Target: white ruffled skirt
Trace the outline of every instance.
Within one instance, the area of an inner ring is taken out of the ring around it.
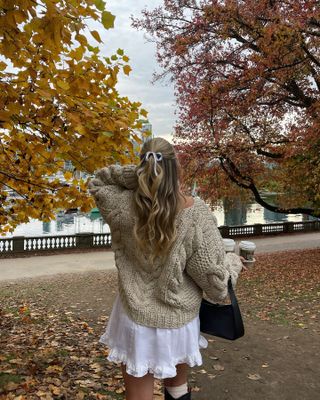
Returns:
[[[185,325],[179,328],[157,328],[144,326],[136,323],[129,318],[124,310],[118,293],[105,331],[98,341],[101,343],[107,345],[110,350],[107,359],[112,362],[126,364],[126,372],[131,375],[137,377],[141,377],[148,373],[152,373],[156,379],[162,379],[176,376],[176,365],[182,363],[187,363],[190,367],[202,365],[202,357],[200,351],[201,348],[207,348],[208,342],[200,333],[200,320],[198,316]]]

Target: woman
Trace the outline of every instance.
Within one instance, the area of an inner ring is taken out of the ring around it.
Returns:
[[[227,282],[230,275],[234,286],[243,265],[238,255],[229,253],[225,254],[223,242],[214,217],[210,209],[202,199],[183,196],[179,187],[181,169],[173,146],[163,138],[158,137],[147,141],[142,146],[139,165],[113,165],[100,169],[89,183],[89,191],[93,196],[104,220],[109,224],[112,236],[112,248],[115,254],[119,289],[106,330],[99,340],[110,348],[108,360],[121,364],[125,384],[127,400],[152,400],[154,379],[164,379],[165,400],[177,399],[184,400],[191,399],[191,389],[187,384],[188,368],[197,365],[202,365],[202,358],[199,349],[207,347],[208,342],[200,333],[199,310],[204,291],[210,301],[220,302],[227,297]]]

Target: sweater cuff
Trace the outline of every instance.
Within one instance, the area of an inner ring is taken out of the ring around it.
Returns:
[[[237,254],[233,253],[227,253],[226,256],[227,263],[229,272],[231,277],[233,287],[235,287],[237,282],[238,277],[243,267],[243,265],[240,258]]]

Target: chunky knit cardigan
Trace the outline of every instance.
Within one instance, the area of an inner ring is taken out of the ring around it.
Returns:
[[[138,253],[133,234],[133,229],[135,218],[133,207],[133,194],[137,184],[136,165],[113,165],[99,169],[93,178],[89,180],[88,187],[105,222],[109,225],[112,237],[112,248],[115,254],[115,263],[118,270],[118,282],[120,299],[129,317],[138,324],[152,327],[165,328],[178,328],[189,322],[198,315],[203,295],[213,302],[220,302],[227,297],[227,282],[230,275],[234,286],[242,266],[241,259],[234,253],[225,253],[222,239],[212,212],[202,199],[195,197],[193,205],[178,212],[175,221],[177,229],[177,238],[165,262],[161,263],[156,260],[153,266],[149,265],[143,255]]]

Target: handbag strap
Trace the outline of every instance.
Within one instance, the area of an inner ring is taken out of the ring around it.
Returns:
[[[237,300],[232,284],[231,276],[229,276],[228,283],[228,292],[232,305],[237,304]]]
[[[237,299],[232,285],[231,276],[230,276],[228,280],[228,291],[232,306],[234,311],[235,327],[236,330],[239,335],[239,336],[243,335],[244,331],[243,323],[240,310]]]

